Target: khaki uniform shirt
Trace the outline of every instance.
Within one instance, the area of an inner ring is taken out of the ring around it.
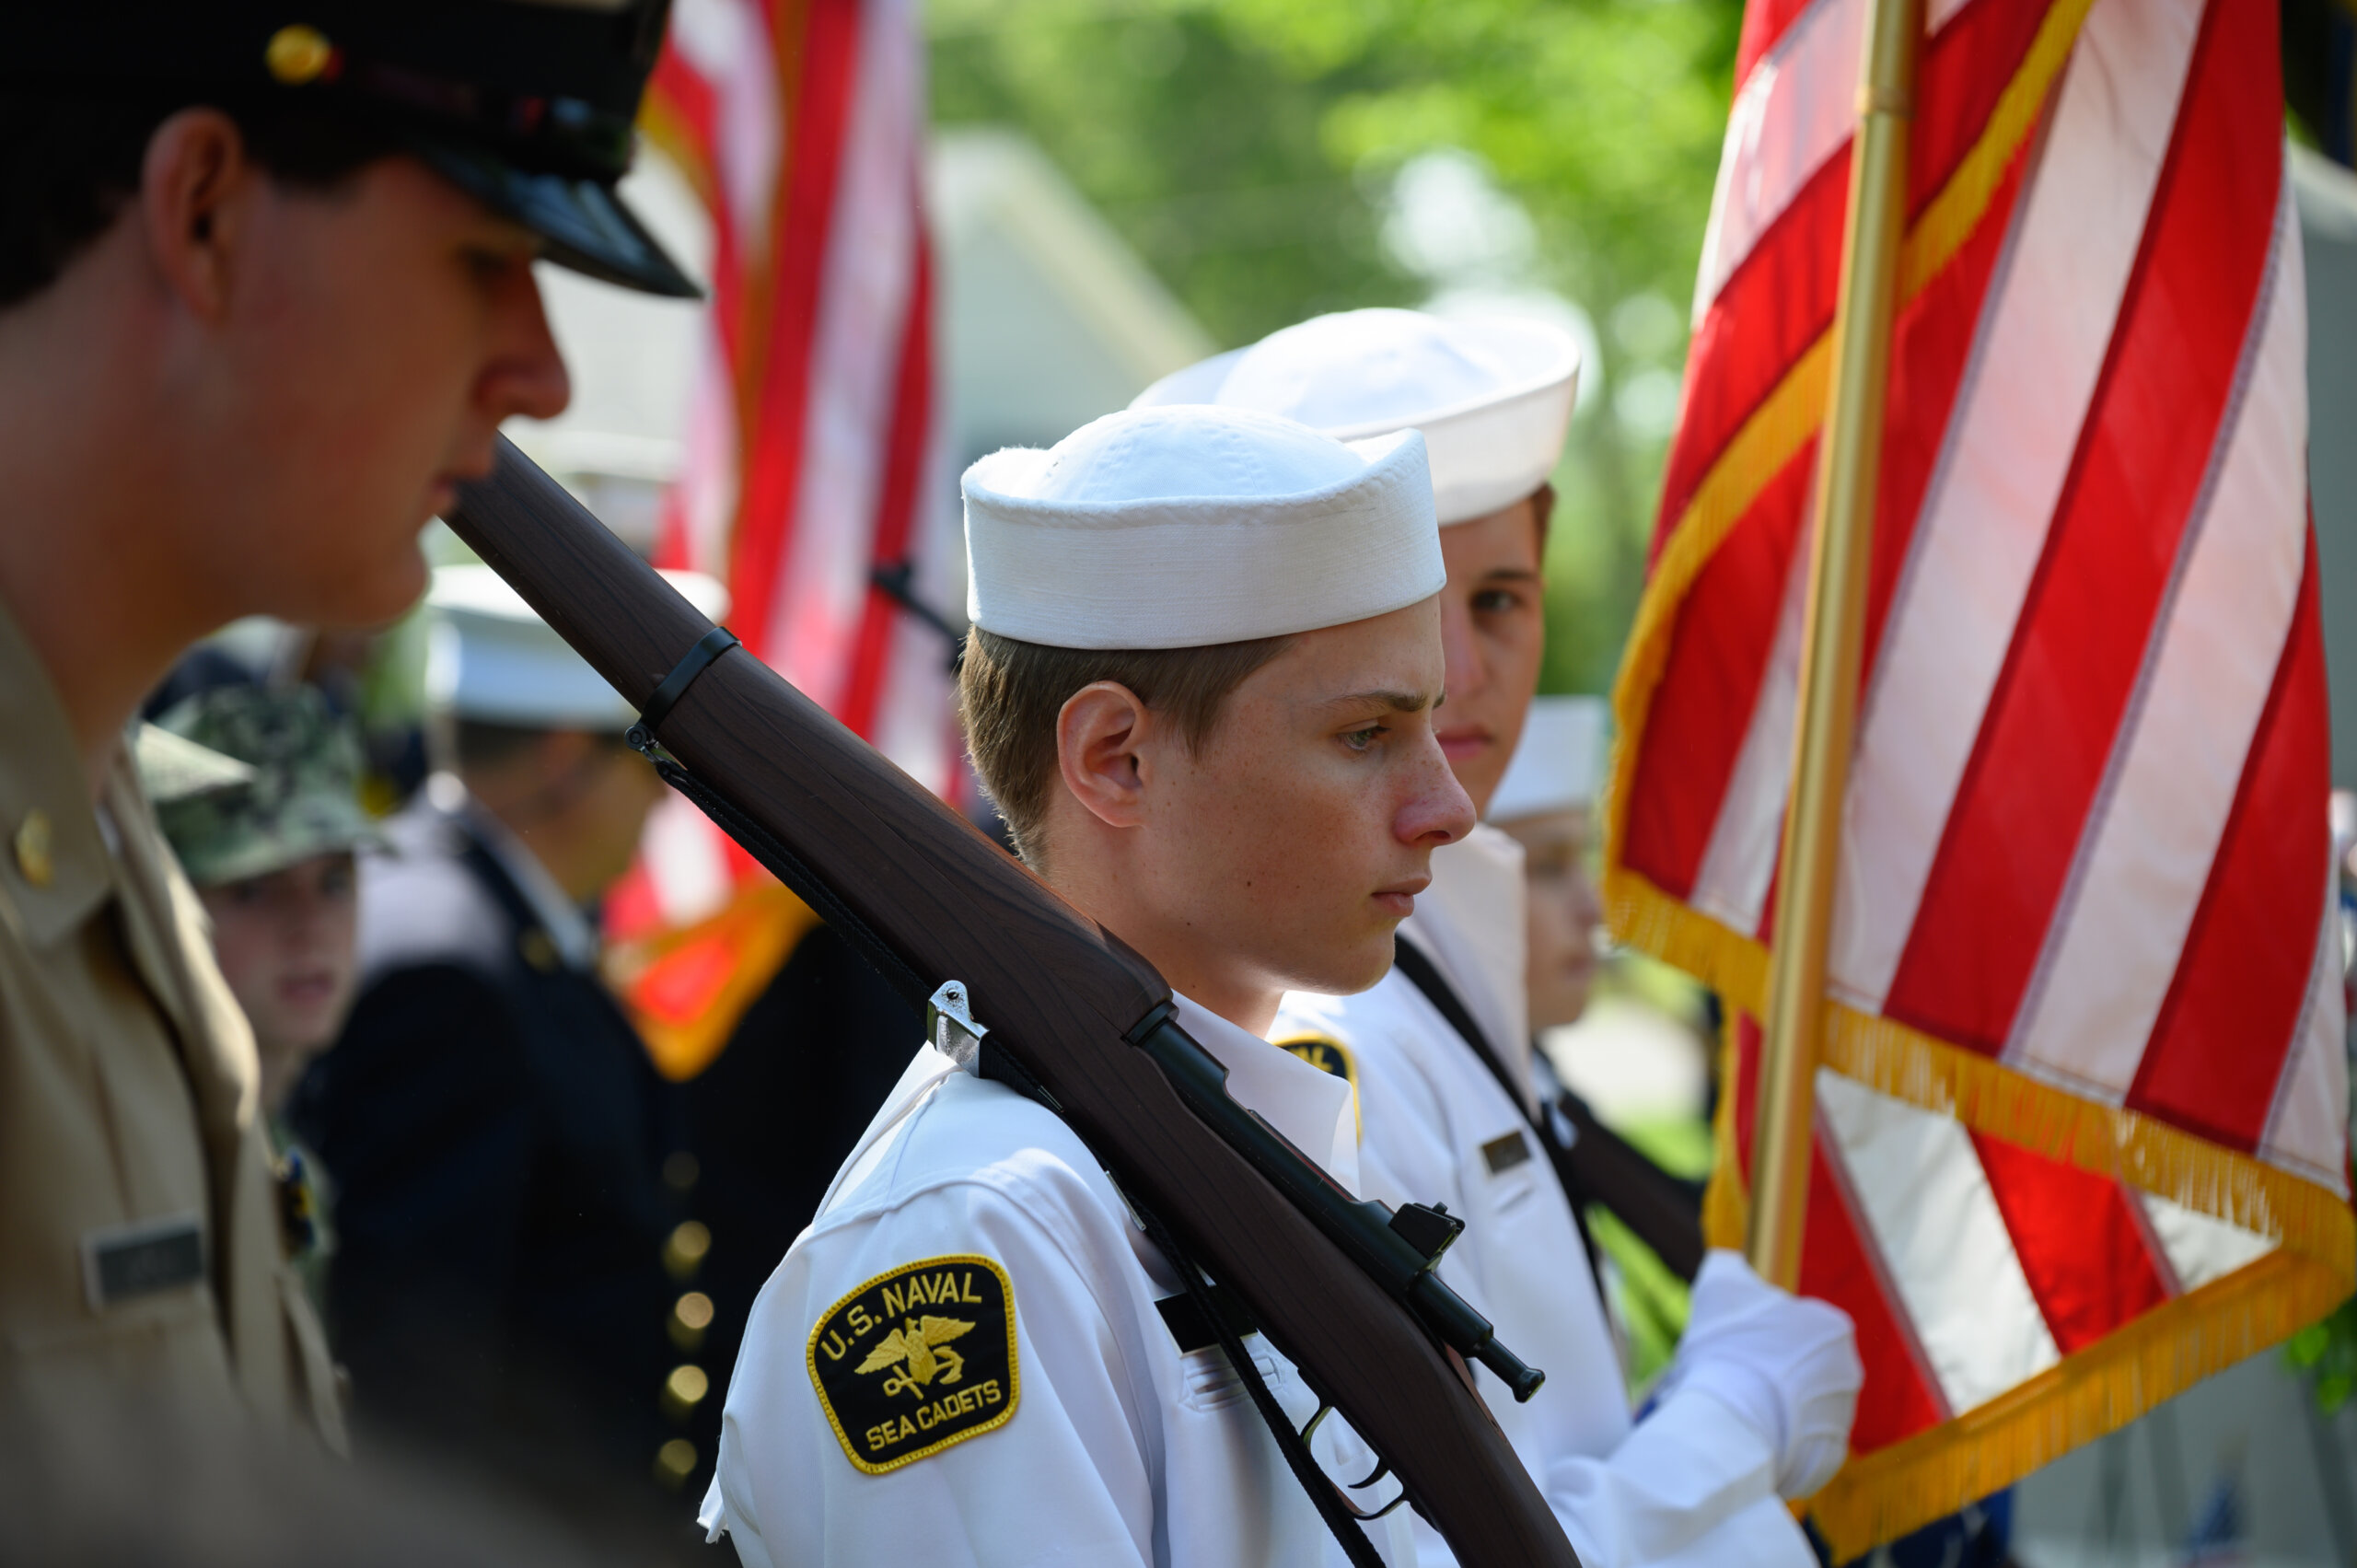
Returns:
[[[125,748],[118,752],[94,810],[71,726],[45,669],[6,611],[0,610],[0,1408],[59,1422],[96,1404],[133,1402],[203,1422],[250,1418],[266,1432],[306,1423],[341,1451],[343,1425],[323,1335],[284,1255],[250,1030],[213,959],[205,914],[157,829]]]

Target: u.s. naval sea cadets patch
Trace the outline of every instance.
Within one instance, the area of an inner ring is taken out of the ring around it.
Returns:
[[[1005,1424],[1015,1411],[1020,1389],[1012,1284],[1001,1264],[981,1256],[946,1256],[918,1260],[871,1279],[836,1302],[812,1330],[807,1357],[814,1387],[846,1456],[858,1470],[880,1475]]]

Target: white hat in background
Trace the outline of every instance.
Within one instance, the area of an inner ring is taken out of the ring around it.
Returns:
[[[1540,696],[1533,700],[1519,743],[1485,815],[1491,822],[1508,822],[1591,805],[1600,785],[1606,742],[1607,702],[1597,696]]]
[[[1115,413],[1090,423],[1049,449],[1009,448],[977,460],[962,478],[970,575],[969,613],[976,626],[1011,639],[1065,648],[1145,649],[1204,646],[1315,630],[1385,614],[1438,594],[1446,581],[1422,439],[1409,431],[1348,445],[1288,420],[1245,410],[1191,406]]]
[[[486,565],[437,566],[426,601],[431,621],[426,677],[427,697],[435,708],[466,720],[539,729],[621,730],[636,720],[636,711],[548,625],[504,579]],[[663,575],[698,610],[716,622],[726,615],[729,598],[724,585],[702,573],[666,571]]]
[[[1573,406],[1581,354],[1575,339],[1553,325],[1527,319],[1442,318],[1410,309],[1372,308],[1318,317],[1164,377],[1137,397],[1132,409],[1201,404],[1255,409],[1292,418],[1346,442],[1413,427],[1425,437],[1439,523],[1445,526],[1485,517],[1536,492],[1559,459]]]

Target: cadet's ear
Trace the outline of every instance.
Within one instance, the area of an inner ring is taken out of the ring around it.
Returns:
[[[1057,762],[1064,786],[1093,815],[1110,827],[1132,827],[1143,820],[1144,783],[1138,754],[1153,726],[1150,711],[1129,688],[1113,681],[1097,681],[1084,688],[1067,700],[1059,714],[1057,727]]]
[[[168,116],[150,137],[144,160],[137,203],[149,250],[167,289],[189,312],[208,322],[225,314],[231,295],[231,259],[239,233],[242,201],[260,175],[235,122],[216,108],[192,108]]]

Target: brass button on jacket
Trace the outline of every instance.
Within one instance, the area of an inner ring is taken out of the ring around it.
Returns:
[[[52,826],[48,814],[37,807],[26,812],[13,838],[14,854],[18,871],[29,885],[36,889],[47,889],[53,880],[54,869],[52,854]]]

